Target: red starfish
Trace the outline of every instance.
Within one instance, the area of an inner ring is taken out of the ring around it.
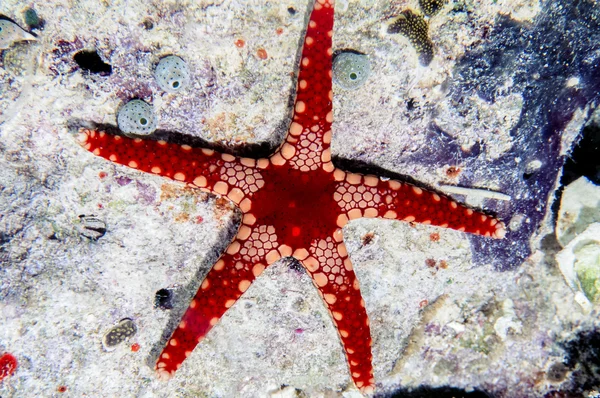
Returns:
[[[332,41],[334,13],[333,0],[316,0],[306,32],[299,73],[293,119],[284,143],[271,157],[259,159],[241,158],[204,149],[158,141],[125,138],[85,129],[80,135],[81,144],[94,154],[141,171],[157,174],[187,183],[202,190],[226,197],[238,205],[243,214],[242,223],[234,239],[207,275],[178,326],[160,355],[156,367],[160,376],[171,377],[208,332],[266,268],[281,258],[291,256],[300,261],[307,270],[330,312],[345,350],[352,378],[356,386],[363,392],[373,392],[374,385],[369,322],[357,279],[343,241],[342,228],[351,220],[362,217],[394,219],[434,225],[497,238],[504,237],[504,225],[495,219],[461,205],[445,197],[402,182],[346,172],[332,165],[330,151],[332,114]]]

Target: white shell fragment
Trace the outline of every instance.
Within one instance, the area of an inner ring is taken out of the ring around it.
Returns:
[[[588,314],[593,308],[592,302],[600,302],[600,223],[595,223],[590,225],[567,245],[565,248],[556,255],[556,259],[560,270],[566,282],[573,291],[575,295],[574,299],[582,308]]]
[[[16,24],[8,20],[4,19],[0,19],[0,50],[7,49],[15,43],[21,41],[34,41],[38,39],[28,32],[24,30]]]
[[[556,225],[556,238],[563,248],[572,240],[581,233],[591,224],[596,222],[600,222],[600,186],[596,186],[585,177],[582,177],[566,186],[564,191],[562,197]]]

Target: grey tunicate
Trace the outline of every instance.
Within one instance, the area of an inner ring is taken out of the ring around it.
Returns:
[[[185,61],[181,58],[177,56],[167,56],[159,61],[155,71],[155,78],[160,88],[168,92],[173,93],[179,92],[188,85],[190,78],[189,70]]]
[[[344,52],[336,56],[333,62],[333,79],[336,84],[347,90],[354,90],[362,86],[369,76],[371,71],[369,59],[367,55],[350,52]]]
[[[118,114],[117,120],[119,128],[126,134],[141,135],[149,135],[156,130],[157,124],[157,119],[153,111],[153,107],[141,100],[136,99],[128,102],[121,108]]]

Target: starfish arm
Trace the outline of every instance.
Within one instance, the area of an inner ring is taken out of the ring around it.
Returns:
[[[265,184],[260,170],[268,165],[268,161],[234,157],[233,155],[220,153],[213,150],[174,144],[163,141],[146,140],[138,138],[134,139],[110,134],[100,131],[86,129],[81,131],[78,138],[81,145],[86,149],[96,155],[117,163],[142,171],[163,176],[190,184],[210,192],[226,196],[238,205],[246,198],[251,196]]]
[[[333,119],[332,104],[332,41],[334,9],[332,0],[316,0],[311,14],[304,41],[298,77],[297,91],[292,120],[286,139],[279,150],[271,158],[273,165],[282,165],[287,162],[294,168],[304,171],[316,170],[322,167],[330,173],[334,169],[331,159],[330,145],[331,139],[331,124]]]
[[[325,239],[315,240],[307,251],[300,253],[294,253],[295,257],[300,260],[310,275],[330,313],[336,326],[345,351],[353,382],[363,393],[372,392],[374,387],[371,347],[372,343],[369,322],[365,307],[365,303],[361,295],[359,285],[346,249],[342,239],[342,229],[336,229],[332,236]]]
[[[503,238],[505,234],[505,227],[502,222],[490,216],[462,205],[446,197],[433,192],[422,189],[413,185],[393,180],[383,180],[375,176],[346,173],[337,168],[333,175],[338,183],[333,197],[343,212],[339,224],[343,225],[349,220],[364,217],[371,218],[376,217],[428,224],[496,238]]]
[[[291,249],[284,245],[278,245],[276,232],[272,226],[256,225],[253,217],[243,217],[242,223],[236,236],[225,252],[214,265],[205,278],[178,325],[157,360],[156,369],[162,379],[171,377],[196,346],[228,310],[250,286],[266,267],[280,258],[291,254]]]

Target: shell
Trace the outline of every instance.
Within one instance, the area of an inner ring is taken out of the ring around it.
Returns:
[[[21,27],[7,19],[0,19],[0,50],[7,49],[15,43],[21,41],[34,41],[38,39],[28,32],[22,29]]]

